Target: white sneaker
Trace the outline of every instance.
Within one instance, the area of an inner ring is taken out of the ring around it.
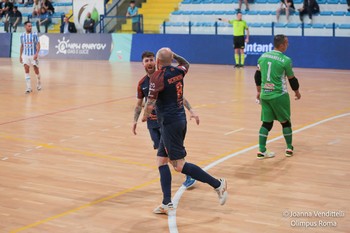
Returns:
[[[153,210],[153,213],[158,214],[164,214],[168,215],[169,211],[175,210],[174,209],[173,203],[169,202],[171,203],[169,203],[166,205],[162,204],[158,206],[158,207]]]
[[[27,90],[26,88],[25,94],[28,94],[32,92],[32,90],[33,89],[29,88]]]
[[[219,180],[221,184],[220,185],[219,187],[214,190],[217,192],[219,200],[220,205],[224,205],[226,201],[228,193],[227,190],[227,181],[225,179],[221,178]]]
[[[260,159],[271,158],[275,157],[275,153],[273,152],[271,152],[267,150],[264,152],[258,152],[257,154],[257,158]]]
[[[42,89],[41,82],[38,82],[37,86],[37,90],[40,91]]]

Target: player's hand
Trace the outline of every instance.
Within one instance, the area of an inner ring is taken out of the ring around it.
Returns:
[[[295,91],[295,100],[299,100],[301,97],[301,95],[299,91]]]
[[[22,65],[23,61],[23,60],[21,56],[20,57],[20,62]]]
[[[245,40],[245,43],[249,43],[249,39],[247,37]]]
[[[37,60],[38,58],[38,54],[35,54],[33,57],[34,60]]]
[[[142,120],[142,122],[146,122],[147,120],[147,116],[143,115]]]
[[[190,120],[192,120],[193,117],[195,120],[197,125],[199,125],[200,121],[199,117],[195,112],[191,112]]]
[[[256,97],[256,103],[259,104],[260,104],[260,92],[257,92]]]
[[[136,134],[137,136],[136,130],[137,126],[137,122],[135,122],[134,121],[132,130],[135,136]]]

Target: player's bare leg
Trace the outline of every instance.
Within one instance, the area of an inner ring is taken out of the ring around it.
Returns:
[[[38,67],[34,65],[34,71],[37,77],[37,90],[40,91],[42,87],[41,85],[41,81],[40,76],[39,67]]]
[[[31,82],[29,73],[30,69],[29,65],[25,64],[24,65],[25,74],[26,88],[26,92],[24,93],[28,94],[32,92],[31,86]]]

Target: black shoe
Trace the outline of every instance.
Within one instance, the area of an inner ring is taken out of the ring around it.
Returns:
[[[241,65],[237,64],[233,67],[236,69],[236,68],[240,68],[240,66]]]
[[[240,65],[239,68],[244,68],[244,65]]]

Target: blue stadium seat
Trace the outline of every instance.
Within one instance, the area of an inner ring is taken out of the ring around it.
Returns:
[[[294,4],[302,4],[303,2],[303,0],[294,0]],[[320,3],[320,1],[319,0],[316,2]]]
[[[301,24],[299,23],[289,23],[285,26],[288,28],[297,28],[301,27]]]
[[[261,27],[262,26],[263,27],[267,27],[271,28],[272,27],[272,23],[262,23]]]
[[[270,15],[271,13],[271,11],[260,11],[259,14],[262,15]]]
[[[255,3],[266,4],[267,2],[267,0],[255,0]]]
[[[190,0],[183,0],[182,3],[183,4],[191,4],[193,2]]]
[[[333,28],[333,23],[331,24],[325,24],[325,28],[329,29]],[[335,26],[336,26],[336,25],[335,24]]]
[[[284,23],[275,23],[275,27],[280,28],[286,27],[286,24]]]
[[[325,26],[325,24],[316,23],[311,26],[314,28],[324,28]]]
[[[268,4],[269,3],[275,4],[280,2],[280,0],[267,0]]]
[[[346,13],[347,12],[339,11],[334,11],[333,14],[335,16],[344,16]]]
[[[222,4],[223,2],[223,0],[213,0],[213,3],[218,4]]]
[[[225,11],[225,15],[235,15],[236,13],[236,11]]]
[[[331,11],[323,11],[319,13],[321,14],[319,15],[324,16],[330,16],[334,13]]]
[[[257,11],[249,11],[248,10],[247,15],[258,15],[259,12]]]
[[[350,24],[340,24],[337,26],[341,29],[350,29]]]
[[[320,4],[326,4],[327,0],[318,0],[317,2]]]
[[[182,11],[175,11],[171,13],[174,15],[181,15],[182,13]]]
[[[338,4],[339,0],[327,0],[327,3],[330,4]]]
[[[192,15],[200,15],[204,14],[205,11],[192,11]]]
[[[213,15],[214,13],[214,11],[203,11],[203,14],[206,15]]]

